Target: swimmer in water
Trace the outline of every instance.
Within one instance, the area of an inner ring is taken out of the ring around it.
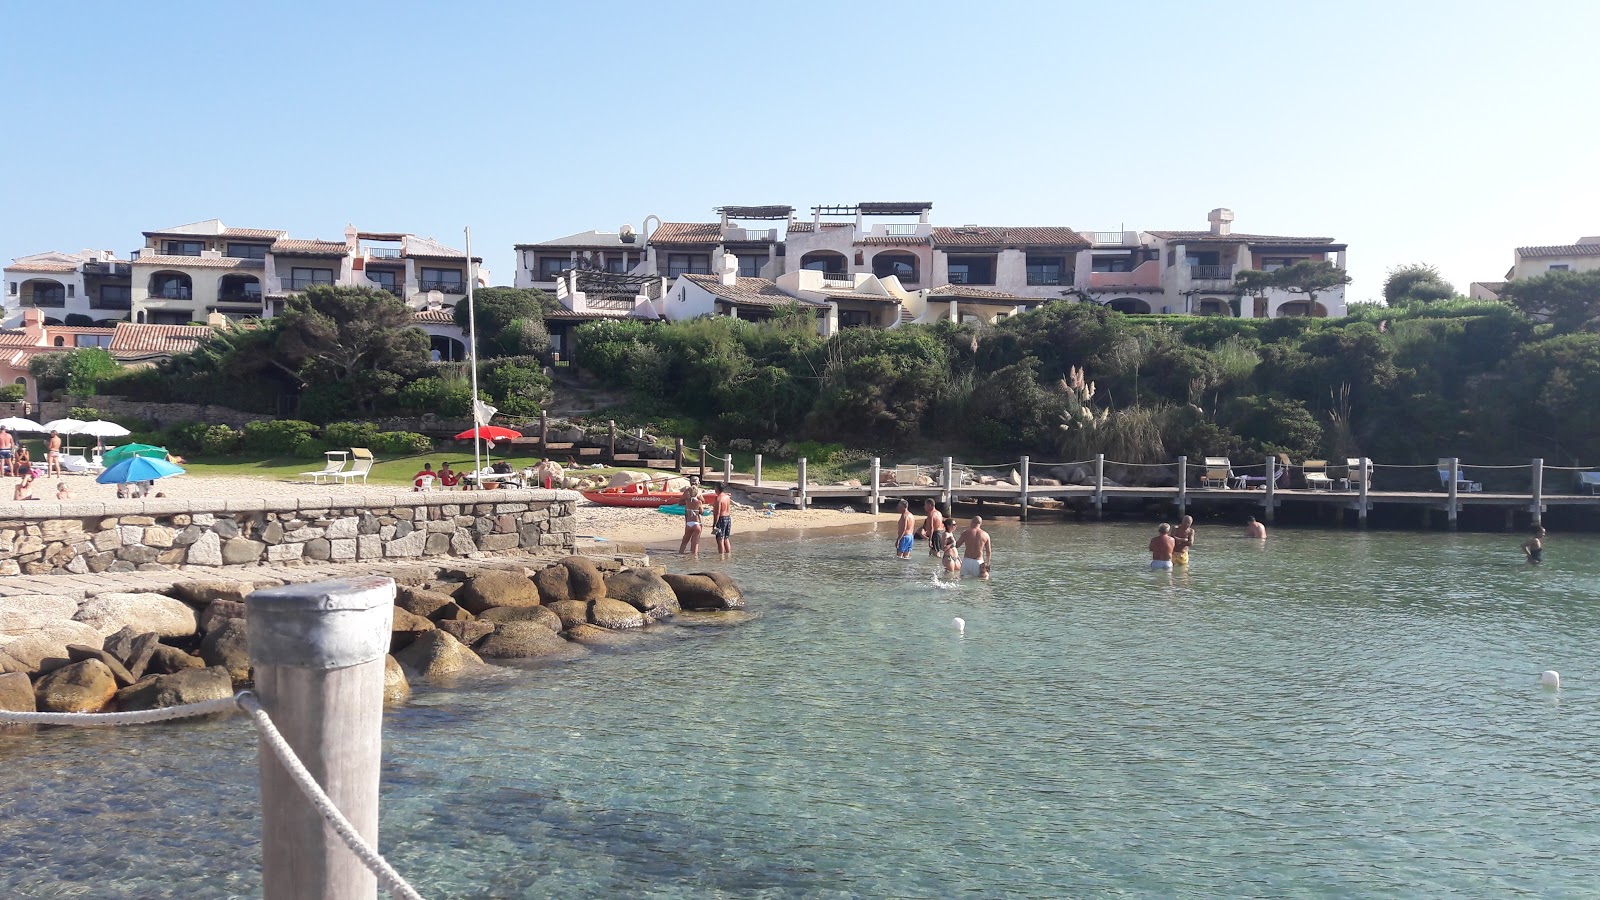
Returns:
[[[946,534],[944,548],[942,555],[941,565],[943,570],[950,573],[960,573],[962,568],[961,560],[956,545],[956,538],[952,535]]]
[[[1528,563],[1532,565],[1542,564],[1543,542],[1546,532],[1542,526],[1535,525],[1532,529],[1531,535],[1521,546]]]
[[[1258,521],[1253,517],[1250,517],[1247,522],[1246,533],[1247,538],[1264,540],[1267,536],[1267,532],[1263,524]]]
[[[1171,527],[1168,523],[1163,523],[1159,526],[1157,535],[1150,540],[1149,547],[1151,555],[1150,569],[1169,570],[1173,568],[1172,558],[1174,553],[1175,541],[1170,535]]]
[[[1174,541],[1173,564],[1179,566],[1187,566],[1189,557],[1189,552],[1195,543],[1195,530],[1193,526],[1193,517],[1185,515],[1179,525],[1172,529],[1171,536]]]

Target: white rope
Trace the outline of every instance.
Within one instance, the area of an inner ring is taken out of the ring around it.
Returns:
[[[14,724],[97,726],[115,726],[149,724],[238,710],[237,698],[231,697],[145,711],[106,713],[31,713],[0,710],[0,723]]]

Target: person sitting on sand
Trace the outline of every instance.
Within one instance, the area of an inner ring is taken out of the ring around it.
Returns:
[[[964,554],[959,568],[962,576],[987,577],[988,565],[991,559],[992,545],[990,536],[982,529],[983,519],[975,516],[968,527],[955,542],[955,546],[964,548]]]
[[[902,498],[897,504],[899,516],[898,523],[898,533],[896,545],[896,556],[900,559],[910,559],[915,539],[913,535],[915,528],[915,520],[909,509],[909,503]]]
[[[1538,565],[1542,563],[1543,541],[1547,531],[1541,526],[1537,525],[1532,528],[1531,536],[1522,544],[1522,549],[1529,564]]]
[[[1189,558],[1189,552],[1195,543],[1195,530],[1193,526],[1193,517],[1185,515],[1179,525],[1172,529],[1171,534],[1174,541],[1174,547],[1173,564],[1179,566],[1187,566]]]
[[[414,492],[423,491],[431,487],[432,483],[437,479],[437,475],[434,471],[431,463],[425,463],[423,469],[417,472],[413,478],[413,488]]]
[[[1247,522],[1246,531],[1246,537],[1254,539],[1265,539],[1267,536],[1267,532],[1263,524],[1258,521],[1253,517],[1250,517]]]
[[[17,483],[14,489],[14,501],[33,500],[38,499],[31,492],[32,479],[30,475],[23,475],[18,478]]]
[[[29,478],[32,479],[32,464],[31,457],[25,446],[18,445],[14,462],[14,471],[19,476],[26,472]]]
[[[1173,569],[1172,559],[1174,551],[1175,541],[1170,535],[1171,527],[1168,523],[1162,523],[1158,528],[1158,534],[1148,543],[1151,556],[1150,568],[1155,569]]]
[[[939,557],[943,552],[945,532],[945,524],[942,515],[932,499],[924,499],[924,509],[926,516],[924,526],[917,531],[917,536],[929,540],[929,557]]]
[[[57,482],[56,498],[59,502],[72,499],[72,494],[64,482]]]

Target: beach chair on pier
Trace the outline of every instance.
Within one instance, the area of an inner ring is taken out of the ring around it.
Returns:
[[[1456,488],[1458,492],[1477,493],[1484,491],[1482,484],[1470,480],[1465,469],[1458,464]],[[1438,464],[1438,472],[1442,487],[1449,489],[1449,459],[1439,459]]]
[[[1331,491],[1333,487],[1333,480],[1328,476],[1327,471],[1328,464],[1326,460],[1306,460],[1302,466],[1303,479],[1308,490],[1317,490],[1321,489]]]
[[[1600,471],[1592,471],[1590,472],[1578,472],[1578,477],[1579,489],[1593,495],[1600,493]]]
[[[325,478],[329,479],[343,471],[348,464],[348,454],[343,451],[329,451],[325,453],[326,461],[325,466],[320,470],[298,473],[303,477],[310,477],[314,483],[320,483]]]
[[[1228,488],[1234,476],[1229,458],[1221,457],[1206,457],[1204,461],[1204,468],[1201,473],[1200,484],[1201,488],[1209,488],[1219,484],[1224,488]]]
[[[1364,467],[1362,458],[1346,458],[1346,475],[1342,480],[1342,485],[1345,490],[1358,490],[1364,485],[1369,491],[1371,488],[1372,467],[1369,460]]]
[[[369,473],[374,463],[372,452],[366,448],[351,448],[350,452],[355,464],[347,471],[333,473],[331,477],[338,480],[339,484],[347,484],[359,478],[362,483],[367,483]]]

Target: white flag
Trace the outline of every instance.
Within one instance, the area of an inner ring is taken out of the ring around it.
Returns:
[[[479,400],[474,402],[475,410],[475,425],[481,426],[488,425],[494,416],[498,411],[496,407],[491,406]]]

